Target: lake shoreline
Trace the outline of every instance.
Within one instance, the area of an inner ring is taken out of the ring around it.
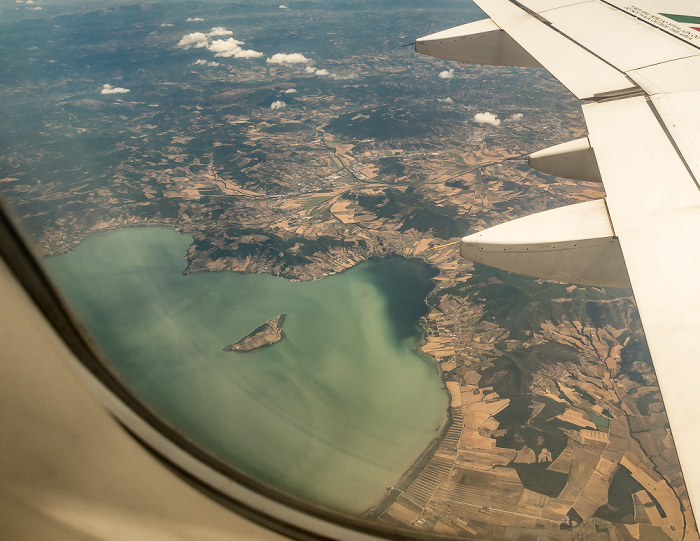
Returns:
[[[449,393],[444,385],[445,381],[444,375],[436,362],[436,368],[440,375],[447,398],[446,411],[446,416],[436,434],[431,440],[426,447],[394,485],[388,487],[384,495],[362,513],[362,517],[372,520],[378,519],[414,481],[427,464],[437,450],[444,439],[453,423],[452,414],[449,407],[450,401]]]
[[[391,294],[388,289],[384,294],[392,296],[390,298],[405,300],[402,293],[404,284],[400,279],[417,280],[429,280],[418,290],[408,288],[416,298],[411,300],[414,311],[417,307],[417,302],[427,309],[428,306],[426,301],[428,293],[433,290],[435,282],[433,279],[437,274],[437,269],[425,261],[417,257],[409,258],[396,254],[392,254],[385,256],[374,256],[368,259],[365,263],[379,265],[385,265],[382,271],[378,270],[383,267],[367,267],[373,271],[365,271],[350,280],[354,281],[358,280],[357,276],[364,276],[363,280],[367,280],[381,291],[384,283],[391,283]],[[432,454],[439,444],[450,425],[449,410],[449,395],[446,391],[443,375],[439,364],[435,358],[428,354],[426,354],[418,349],[425,338],[426,330],[419,318],[411,325],[416,325],[416,330],[420,329],[420,335],[411,347],[414,355],[420,359],[425,366],[430,365],[438,377],[439,385],[440,404],[439,408],[441,421],[439,425],[432,431],[433,435],[427,443],[423,445],[422,450],[417,454],[408,467],[397,477],[395,481],[384,481],[393,486],[399,487],[403,486],[406,482],[420,470],[421,466]],[[115,233],[120,230],[159,229],[177,234],[178,237],[186,237],[175,242],[181,246],[186,240],[188,243],[188,249],[193,244],[191,235],[183,232],[177,228],[166,225],[159,225],[151,224],[145,228],[135,224],[134,226],[107,228],[94,232],[99,234],[108,233]],[[234,275],[247,276],[265,275],[276,278],[283,278],[283,282],[293,282],[309,284],[320,284],[321,280],[317,279],[305,281],[296,281],[270,273],[245,273],[237,271],[227,271]],[[374,504],[364,508],[366,513],[380,505],[386,500],[386,493],[376,499]],[[411,332],[410,327],[406,328],[406,320],[400,323],[394,322],[390,325],[400,325],[395,328],[398,333],[400,328],[402,333]],[[225,276],[227,272],[206,270],[208,272],[200,272],[194,273],[190,276],[201,275],[216,275]],[[410,411],[405,410],[401,410],[397,418],[401,418],[403,423],[412,418]],[[137,240],[140,239],[157,237],[163,233],[147,234],[141,234],[135,233]],[[354,266],[334,274],[336,276],[343,275],[357,268],[358,264]],[[407,266],[401,267],[406,264],[401,262],[417,264],[425,270],[420,271],[415,267]],[[391,260],[396,260],[399,265],[395,271],[389,270],[395,267],[390,265]],[[179,254],[178,257],[178,265],[181,270],[185,263]],[[402,274],[404,267],[409,273],[406,278]],[[387,313],[388,322],[394,321],[391,319],[392,313]],[[361,321],[355,320],[353,326],[361,325]],[[260,351],[251,351],[250,355],[259,353],[263,350],[261,347]],[[427,287],[428,282],[430,286],[423,296],[423,289]],[[245,472],[245,469],[235,465],[234,461],[231,464]],[[420,299],[415,295],[417,291],[421,292]],[[361,508],[357,511],[352,513],[363,514]],[[277,349],[275,348],[266,348],[263,349],[269,351]],[[179,276],[189,276],[179,271]],[[125,246],[133,248],[128,242]],[[290,488],[285,488],[284,491],[290,491]],[[95,235],[90,234],[86,239]],[[398,275],[393,275],[392,272],[398,273]],[[390,388],[385,386],[384,391]],[[345,282],[332,282],[339,284]],[[97,244],[102,247],[102,242]],[[386,396],[382,401],[387,401]],[[360,320],[365,319],[363,315]],[[210,282],[208,278],[205,282]],[[379,388],[376,392],[380,393]],[[79,254],[80,258],[84,256]],[[195,282],[201,282],[200,279]],[[314,499],[308,496],[312,501]],[[100,248],[105,251],[104,247]],[[395,313],[396,307],[393,308]],[[324,289],[328,289],[327,285]],[[387,396],[391,396],[390,392]],[[328,276],[334,276],[330,274]]]

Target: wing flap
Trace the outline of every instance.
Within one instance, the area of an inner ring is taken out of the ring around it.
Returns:
[[[581,99],[589,99],[598,94],[623,91],[636,86],[622,73],[604,61],[591,54],[563,35],[532,16],[507,0],[476,0],[476,4],[490,15],[492,21],[505,31],[574,94]]]
[[[677,89],[699,88],[696,83],[700,77],[700,49],[669,32],[662,31],[631,13],[613,5],[591,0],[524,0],[519,6],[507,0],[474,0],[478,5],[491,16],[491,20],[507,33],[580,99],[603,98],[607,95],[618,95],[631,88],[643,85],[645,91],[661,88],[668,92],[669,83],[663,82],[670,79]]]
[[[674,142],[683,157],[685,163],[692,173],[696,183],[700,185],[700,91],[656,95],[651,97],[652,102]]]
[[[623,253],[641,317],[679,455],[681,460],[691,501],[700,493],[700,463],[696,459],[697,446],[700,441],[700,426],[697,422],[697,383],[692,375],[696,373],[699,355],[700,303],[700,192],[683,161],[644,97],[636,97],[622,100],[584,105],[583,110],[605,187],[609,213]]]
[[[548,11],[542,15],[559,30],[596,55],[603,58],[622,72],[696,55],[700,52],[690,45],[667,34],[659,32],[653,27],[629,16],[629,14],[599,2],[587,2]]]
[[[651,95],[663,93],[672,93],[693,91],[700,89],[700,55],[667,62],[631,71],[627,74],[648,94]]]
[[[552,9],[555,9],[568,6],[590,2],[592,0],[522,0],[520,3],[527,8],[535,13],[541,14]]]

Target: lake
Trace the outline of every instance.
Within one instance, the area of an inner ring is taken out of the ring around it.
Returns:
[[[386,487],[396,483],[439,430],[446,417],[447,399],[434,364],[412,349],[420,337],[419,317],[426,312],[425,297],[432,288],[430,268],[421,262],[395,257],[363,263],[341,274],[301,283],[266,275],[226,272],[183,275],[186,264],[184,256],[193,238],[165,227],[119,229],[92,235],[70,253],[46,259],[50,274],[116,369],[145,402],[194,441],[241,470],[293,494],[338,510],[359,514],[383,496]],[[271,346],[246,353],[221,351],[262,324],[284,312],[284,339]]]

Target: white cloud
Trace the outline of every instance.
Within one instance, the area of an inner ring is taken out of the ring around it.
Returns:
[[[33,6],[27,7],[25,6],[26,9],[31,10],[42,10],[42,7],[40,6]]]
[[[232,31],[228,30],[224,27],[219,26],[217,27],[213,27],[209,33],[208,32],[207,37],[232,35],[233,33]],[[242,43],[244,42],[239,42]]]
[[[263,53],[256,51],[241,48],[244,42],[230,37],[227,39],[217,39],[210,42],[210,38],[221,36],[229,36],[234,33],[224,27],[213,27],[209,33],[197,32],[191,33],[186,35],[178,42],[177,46],[186,49],[193,48],[206,48],[212,52],[218,57],[253,58],[263,57]]]
[[[454,101],[451,97],[447,97],[443,99],[442,98],[438,98],[438,102],[449,104],[453,104],[454,102]]]
[[[207,35],[201,32],[196,32],[185,35],[178,43],[177,46],[186,49],[193,47],[199,48],[208,46],[208,39]]]
[[[344,75],[339,75],[335,73],[331,73],[331,78],[337,80],[345,80],[354,79],[358,77],[357,73],[352,73]]]
[[[524,115],[521,113],[516,113],[511,115],[508,117],[503,121],[507,123],[512,122],[517,122],[523,119]]]
[[[130,92],[130,89],[125,88],[121,87],[113,87],[112,85],[108,84],[104,84],[101,90],[101,94],[115,94],[126,93]]]
[[[163,27],[170,27],[175,26],[171,23],[162,23],[158,26]]]
[[[300,53],[277,53],[272,56],[266,59],[266,62],[272,64],[283,64],[287,63],[289,64],[300,63],[307,64],[312,61]]]
[[[194,65],[204,65],[214,67],[221,65],[217,62],[213,61],[208,61],[203,59],[199,59],[194,62]]]
[[[443,79],[450,79],[454,77],[454,69],[451,69],[440,72],[438,76]]]
[[[287,104],[284,101],[278,100],[272,103],[270,107],[272,111],[278,110],[279,109],[286,108]]]
[[[280,4],[279,9],[289,9],[289,7],[285,5],[281,5]]]
[[[305,73],[310,74],[311,74],[323,77],[326,76],[331,76],[331,72],[329,71],[330,70],[317,68],[313,66],[307,66],[305,69]]]
[[[200,22],[205,20],[203,18],[195,17],[190,17],[186,19],[186,22]]]
[[[323,68],[318,68],[314,66],[307,66],[304,71],[304,73],[321,77],[329,77],[335,80],[345,80],[354,79],[358,76],[356,73],[352,73],[341,75],[334,73],[327,69]]]
[[[240,51],[237,51],[234,55],[235,58],[258,58],[263,56],[265,55],[261,52],[256,51],[252,50],[245,50],[241,49]]]
[[[215,53],[215,56],[228,57],[234,56],[238,52],[242,50],[240,45],[244,43],[233,38],[224,39],[215,40],[208,45],[207,46],[208,50]]]
[[[485,124],[494,126],[498,126],[501,124],[501,120],[494,114],[490,112],[485,112],[483,113],[478,113],[474,116],[473,120],[477,123],[481,124]]]
[[[297,90],[294,88],[290,88],[283,91],[284,94],[292,94],[297,93]]]

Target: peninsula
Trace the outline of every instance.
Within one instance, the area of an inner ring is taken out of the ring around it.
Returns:
[[[282,327],[286,314],[281,314],[275,318],[268,321],[255,329],[239,341],[224,348],[223,351],[248,352],[264,347],[272,345],[280,341],[283,337]]]

